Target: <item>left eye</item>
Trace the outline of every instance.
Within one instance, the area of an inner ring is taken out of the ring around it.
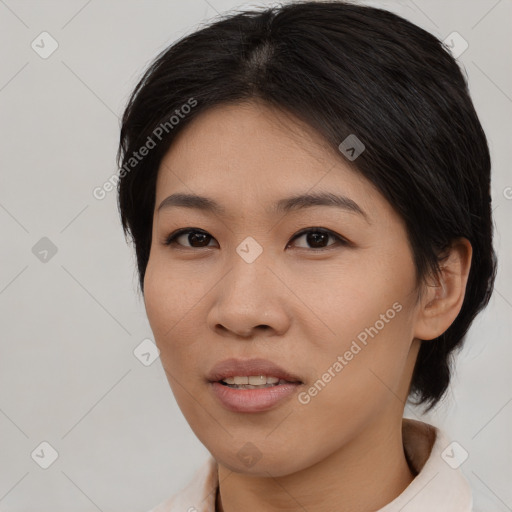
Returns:
[[[305,236],[307,243],[315,249],[320,250],[327,248],[334,245],[339,245],[348,246],[349,242],[338,234],[324,228],[308,228],[296,234],[291,240],[292,241]],[[208,242],[215,239],[209,234],[203,230],[191,228],[185,228],[177,231],[168,236],[163,243],[168,246],[176,245],[193,249],[197,248],[208,247]],[[177,242],[180,237],[185,237],[189,244],[198,244],[198,246],[185,246]],[[330,238],[334,238],[335,243],[323,246]],[[299,247],[303,249],[308,247]]]
[[[293,237],[292,241],[305,236],[307,243],[313,246],[313,248],[322,249],[327,248],[333,245],[348,245],[348,241],[339,235],[329,230],[321,228],[309,228],[302,231]],[[336,242],[334,244],[330,244],[325,247],[318,247],[319,245],[322,246],[323,243],[328,241],[329,238],[333,238]]]

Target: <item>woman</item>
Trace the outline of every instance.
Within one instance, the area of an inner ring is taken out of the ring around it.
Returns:
[[[124,231],[135,243],[141,291],[166,375],[179,406],[195,434],[212,454],[188,486],[153,511],[327,511],[472,511],[471,491],[459,468],[464,459],[464,447],[449,442],[439,428],[402,417],[407,398],[430,409],[443,397],[450,381],[450,355],[460,346],[475,316],[490,301],[497,264],[492,245],[489,150],[457,61],[434,35],[385,10],[339,2],[304,2],[228,15],[173,44],[155,59],[133,92],[123,117],[119,153],[119,204]]]

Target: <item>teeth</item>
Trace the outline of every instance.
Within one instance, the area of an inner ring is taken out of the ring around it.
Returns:
[[[275,377],[267,376],[259,375],[261,376],[238,376],[230,377],[223,379],[223,382],[230,384],[242,385],[246,384],[255,385],[276,384],[281,382],[284,383],[285,381]]]

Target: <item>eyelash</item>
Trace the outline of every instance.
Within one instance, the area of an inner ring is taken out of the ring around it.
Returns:
[[[302,230],[293,236],[290,242],[304,235],[311,233],[319,233],[330,236],[336,240],[336,243],[321,248],[311,249],[312,251],[317,252],[325,251],[337,246],[347,246],[351,245],[348,240],[330,230],[323,228],[317,228],[313,227]],[[211,237],[212,240],[214,238],[204,230],[193,228],[184,228],[176,231],[167,236],[163,243],[165,246],[178,246],[185,249],[199,249],[210,248],[207,246],[198,248],[182,246],[176,242],[176,239],[185,234],[196,233],[204,234]],[[306,249],[301,247],[300,249]]]

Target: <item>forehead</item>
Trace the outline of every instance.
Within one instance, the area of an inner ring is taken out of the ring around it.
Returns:
[[[234,214],[242,208],[258,208],[268,214],[271,210],[278,211],[277,204],[282,198],[309,193],[321,193],[342,196],[354,202],[370,215],[377,208],[391,210],[388,204],[372,184],[351,166],[341,153],[337,154],[319,134],[296,118],[258,102],[248,102],[241,104],[216,106],[202,113],[180,132],[163,158],[158,173],[155,210],[166,197],[173,193],[196,194],[214,198]]]

